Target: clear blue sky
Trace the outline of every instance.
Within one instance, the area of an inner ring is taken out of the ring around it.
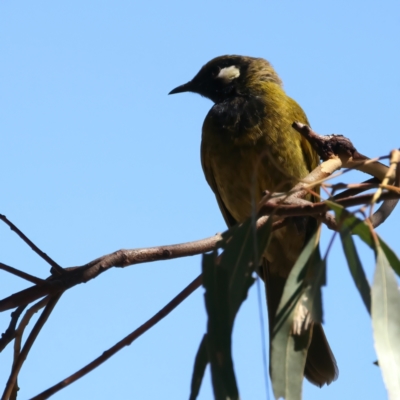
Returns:
[[[70,1],[0,2],[0,106],[1,150],[0,167],[1,190],[0,211],[18,225],[32,240],[64,267],[78,265],[118,249],[178,243],[203,238],[226,229],[215,200],[203,177],[199,156],[201,124],[212,102],[195,95],[166,96],[171,89],[191,79],[203,64],[217,55],[238,54],[264,57],[272,62],[284,82],[286,91],[302,105],[317,133],[341,133],[351,138],[360,152],[372,157],[385,154],[400,144],[398,117],[400,106],[400,3],[396,1],[225,1]],[[36,342],[21,372],[19,399],[27,399],[76,371],[149,318],[200,272],[200,256],[109,271],[97,279],[68,291],[62,298]],[[57,399],[187,399],[194,357],[206,326],[202,289],[198,291],[166,319],[94,372],[53,397]],[[339,381],[321,390],[305,383],[304,399],[382,399],[386,397],[380,371],[376,366],[370,321],[352,282],[338,243],[333,249],[328,266],[328,286],[324,290],[326,331],[340,367]],[[238,381],[242,399],[266,399],[256,285],[236,320],[233,345]],[[50,267],[29,250],[5,225],[0,224],[0,261],[45,278]],[[399,209],[379,231],[398,254]],[[28,286],[24,281],[1,272],[1,298]],[[12,347],[0,354],[0,387],[4,386],[11,366]],[[371,278],[374,266],[373,255],[362,246],[364,264]],[[210,378],[207,373],[199,399],[212,398]],[[0,315],[1,331],[8,325],[10,312]],[[328,242],[331,232],[325,231],[323,244]]]

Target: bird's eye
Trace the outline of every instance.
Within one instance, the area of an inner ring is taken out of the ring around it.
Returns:
[[[212,77],[215,78],[218,76],[221,70],[222,69],[218,66],[214,67],[216,68],[213,68],[212,72],[210,73],[212,73]]]

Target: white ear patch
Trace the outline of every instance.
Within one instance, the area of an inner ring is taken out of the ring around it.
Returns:
[[[217,76],[217,78],[227,81],[230,81],[240,76],[240,70],[235,66],[234,65],[224,68],[222,68]]]

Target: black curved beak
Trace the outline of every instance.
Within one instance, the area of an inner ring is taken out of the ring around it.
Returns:
[[[168,93],[169,95],[173,94],[186,92],[191,91],[192,91],[192,81],[191,81],[187,83],[179,86],[175,88]]]

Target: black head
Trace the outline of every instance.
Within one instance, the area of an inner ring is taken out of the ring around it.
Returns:
[[[273,69],[269,62],[261,58],[256,58],[234,55],[229,56],[222,56],[215,58],[204,65],[195,77],[191,81],[172,90],[169,94],[188,92],[194,92],[206,97],[217,103],[224,101],[226,98],[234,96],[245,96],[261,81],[271,81],[280,85],[281,81]]]

